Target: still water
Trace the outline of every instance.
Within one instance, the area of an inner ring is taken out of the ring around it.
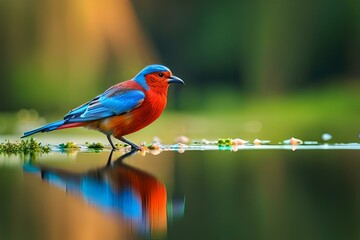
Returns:
[[[240,149],[236,152],[201,149],[180,153],[176,151],[164,151],[157,155],[136,153],[127,155],[121,151],[81,152],[54,152],[35,157],[0,155],[0,239],[168,239],[360,239],[360,151],[356,149],[329,149],[299,149],[295,151],[288,149]]]

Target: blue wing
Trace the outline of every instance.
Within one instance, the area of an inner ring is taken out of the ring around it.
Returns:
[[[67,123],[78,122],[83,122],[97,120],[113,116],[122,114],[130,111],[138,107],[144,101],[145,95],[142,91],[138,90],[130,89],[121,89],[111,88],[102,94],[96,97],[90,101],[70,111],[64,118]]]

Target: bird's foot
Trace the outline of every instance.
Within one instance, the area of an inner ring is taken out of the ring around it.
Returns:
[[[135,144],[131,144],[130,147],[131,145],[131,151],[140,151],[143,149],[141,147]]]
[[[131,151],[141,151],[141,147],[130,141],[121,136],[122,137],[118,137],[116,138],[131,146]]]

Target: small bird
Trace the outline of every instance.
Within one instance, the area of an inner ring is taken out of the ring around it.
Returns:
[[[133,79],[121,82],[109,88],[104,92],[91,100],[72,110],[61,120],[56,121],[31,131],[25,132],[23,138],[39,132],[45,132],[76,127],[84,127],[102,132],[106,135],[109,142],[113,149],[116,149],[110,137],[112,136],[130,145],[132,149],[138,150],[141,148],[134,143],[124,138],[124,136],[135,132],[149,125],[159,117],[166,106],[168,87],[170,83],[179,83],[184,84],[183,80],[173,75],[169,68],[162,65],[153,64],[146,67],[139,72]]]

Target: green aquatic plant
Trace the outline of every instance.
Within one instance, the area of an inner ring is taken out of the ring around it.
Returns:
[[[71,141],[70,141],[66,143],[63,143],[59,144],[59,147],[62,149],[77,149],[79,148],[78,144],[75,143]]]
[[[222,138],[218,139],[218,142],[217,142],[219,146],[228,146],[232,145],[232,139],[230,138],[225,138],[227,139]]]
[[[28,139],[19,141],[11,142],[8,139],[4,142],[0,143],[0,153],[13,154],[23,153],[24,154],[32,154],[49,153],[51,150],[49,146],[50,145],[46,145],[42,146],[42,144],[38,142],[33,138]]]
[[[101,143],[91,143],[91,144],[88,142],[84,143],[86,144],[87,148],[97,150],[102,150],[104,147],[105,146]]]

